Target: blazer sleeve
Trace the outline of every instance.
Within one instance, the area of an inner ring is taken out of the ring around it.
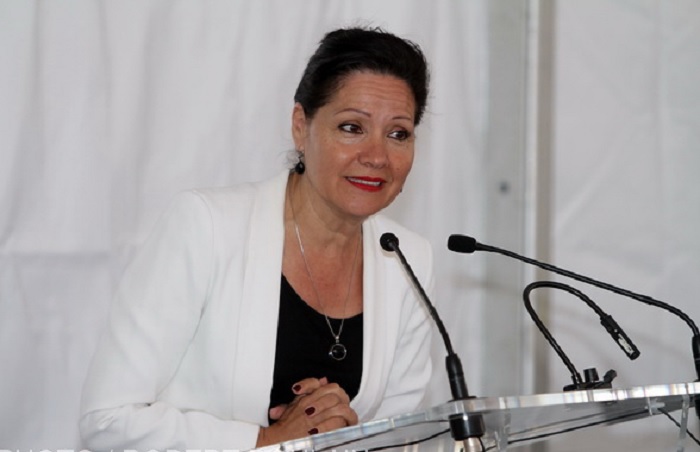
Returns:
[[[125,273],[113,301],[108,325],[98,345],[84,386],[81,407],[80,428],[85,447],[93,451],[129,449],[144,450],[229,449],[245,449],[254,447],[259,429],[258,425],[221,419],[202,411],[180,409],[159,400],[159,396],[175,373],[197,329],[206,303],[212,271],[213,247],[212,217],[205,201],[196,192],[188,192],[177,196]]]
[[[427,309],[419,298],[417,292],[409,283],[405,291],[406,296],[400,318],[401,326],[395,359],[389,377],[386,392],[374,418],[379,419],[415,411],[422,409],[432,371],[431,350],[431,334],[432,323]],[[433,256],[432,249],[427,241],[421,238],[417,242],[415,256],[422,256],[412,261],[425,263],[416,275],[430,297],[434,287]]]

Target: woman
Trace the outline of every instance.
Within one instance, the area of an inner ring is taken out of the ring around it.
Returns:
[[[292,118],[292,134],[299,159],[294,168],[266,182],[230,188],[191,191],[178,196],[124,276],[113,305],[108,327],[99,345],[85,385],[82,405],[81,432],[88,449],[249,449],[419,409],[430,375],[430,322],[397,259],[379,248],[379,235],[390,230],[399,237],[405,254],[415,263],[419,279],[432,287],[432,253],[428,242],[377,213],[392,202],[400,192],[413,163],[415,130],[426,106],[428,74],[424,57],[416,45],[377,29],[343,29],[327,34],[310,60],[296,92]]]

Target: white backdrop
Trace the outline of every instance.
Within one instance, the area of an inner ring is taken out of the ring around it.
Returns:
[[[529,329],[513,309],[501,306],[502,290],[488,283],[494,266],[485,266],[481,256],[455,256],[444,249],[447,236],[458,231],[481,237],[514,237],[516,251],[528,245],[522,219],[534,213],[522,194],[533,190],[524,165],[527,138],[537,127],[551,135],[549,191],[538,195],[551,198],[549,252],[555,263],[670,301],[700,320],[700,309],[694,299],[700,291],[700,185],[694,176],[700,169],[700,152],[696,149],[700,127],[700,9],[693,0],[668,2],[555,1],[553,54],[553,74],[551,116],[538,125],[527,116],[526,79],[498,69],[508,62],[523,70],[536,62],[519,59],[535,29],[510,25],[528,23],[528,5],[538,2],[366,1],[87,1],[41,2],[4,0],[0,2],[0,362],[0,449],[79,448],[76,424],[80,387],[119,274],[169,199],[181,189],[262,179],[279,171],[291,146],[289,123],[293,93],[306,60],[325,31],[338,26],[373,23],[421,43],[432,66],[433,89],[425,122],[419,129],[416,162],[407,187],[390,211],[398,220],[432,240],[438,263],[437,302],[464,362],[472,394],[493,395],[556,391],[569,381],[564,367],[552,359],[546,366],[530,366]],[[579,368],[618,369],[617,387],[693,380],[689,331],[675,318],[604,295],[594,298],[615,315],[643,350],[640,361],[628,364],[591,316],[567,299],[551,299],[550,316],[554,331]],[[634,450],[658,450],[673,442],[673,425],[655,418],[653,423],[577,434],[551,450],[588,450],[592,441],[626,441],[632,430],[640,439]],[[439,343],[432,402],[446,401]],[[514,168],[522,175],[509,194],[499,174],[500,166]],[[494,358],[493,335],[520,357],[516,360]],[[512,207],[495,216],[491,193],[510,197]],[[517,128],[498,123],[501,111],[512,112]],[[505,150],[494,137],[500,134],[518,144]],[[505,297],[518,305],[519,293],[508,289]],[[658,441],[650,431],[664,433]],[[511,285],[522,287],[520,276]]]
[[[552,256],[556,263],[674,304],[700,322],[700,167],[700,3],[693,1],[644,1],[626,2],[597,0],[557,3],[556,20],[554,131]],[[600,374],[612,368],[619,372],[615,387],[696,380],[691,353],[691,331],[677,316],[604,292],[585,290],[597,303],[615,317],[642,351],[636,362],[627,360],[585,305],[563,295],[552,300],[551,314],[557,336],[580,370],[596,366]],[[610,450],[609,444],[625,444],[624,450],[673,450],[673,424],[665,420],[653,420],[607,430],[605,435],[585,435],[586,450]],[[564,365],[553,359],[550,366],[550,386],[567,383]],[[568,447],[562,439],[551,450],[579,450],[580,440]],[[654,436],[656,429],[667,431],[666,435]],[[696,418],[694,432],[698,433]]]

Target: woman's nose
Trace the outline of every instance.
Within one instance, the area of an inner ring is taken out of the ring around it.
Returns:
[[[387,146],[388,144],[383,137],[373,137],[362,143],[362,147],[359,154],[359,160],[361,164],[377,168],[385,167],[388,163],[388,151]]]

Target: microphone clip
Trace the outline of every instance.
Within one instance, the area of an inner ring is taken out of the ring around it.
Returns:
[[[578,382],[574,381],[574,383],[566,386],[562,389],[566,392],[578,390],[601,389],[612,389],[612,382],[617,375],[616,371],[612,369],[606,372],[602,380],[600,380],[596,368],[589,368],[584,370],[584,378],[581,382],[580,377]]]

